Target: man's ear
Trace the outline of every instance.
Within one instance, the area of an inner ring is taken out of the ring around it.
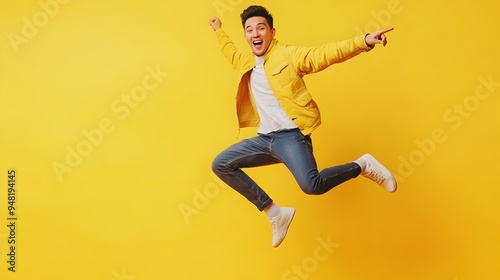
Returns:
[[[272,38],[274,38],[276,33],[276,29],[274,28],[272,29],[271,30]]]

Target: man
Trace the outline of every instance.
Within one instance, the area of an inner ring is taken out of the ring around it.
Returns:
[[[307,89],[303,79],[304,75],[320,71],[335,63],[344,61],[371,49],[377,44],[387,45],[385,34],[393,29],[388,29],[357,37],[337,43],[330,43],[322,46],[311,48],[284,45],[274,39],[276,32],[271,14],[263,6],[249,6],[241,15],[246,40],[253,52],[246,53],[238,51],[223,30],[221,21],[215,16],[209,22],[215,33],[222,52],[235,69],[239,71],[239,81],[236,101],[239,127],[258,127],[258,135],[235,144],[224,151],[213,160],[212,169],[218,177],[254,204],[259,210],[266,213],[271,223],[273,233],[272,247],[281,245],[296,210],[289,207],[280,207],[241,169],[279,163],[284,163],[294,176],[300,187],[307,194],[323,194],[340,184],[361,174],[377,183],[391,193],[396,191],[397,183],[391,172],[378,162],[373,156],[366,154],[350,163],[339,166],[327,168],[319,172],[313,155],[310,135],[320,124],[320,114],[317,106]]]

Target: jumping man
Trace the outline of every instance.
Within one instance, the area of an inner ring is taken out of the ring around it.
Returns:
[[[285,237],[295,212],[294,208],[278,206],[242,169],[279,163],[283,163],[291,172],[302,190],[307,194],[316,195],[323,194],[340,184],[361,174],[377,183],[390,193],[396,191],[397,183],[392,173],[369,154],[363,155],[352,162],[318,171],[312,148],[311,134],[321,123],[319,109],[306,87],[303,79],[305,75],[321,71],[333,64],[345,61],[363,52],[370,51],[377,44],[386,45],[387,41],[385,34],[393,29],[378,31],[336,43],[330,43],[316,47],[302,47],[285,45],[274,38],[276,33],[272,16],[263,6],[249,6],[241,15],[246,40],[253,52],[240,52],[223,30],[221,21],[216,17],[208,21],[215,32],[221,51],[239,74],[239,81],[236,100],[239,127],[258,127],[257,136],[243,140],[231,146],[218,155],[212,163],[212,169],[218,177],[254,204],[258,210],[266,213],[272,225],[272,247],[278,247]]]

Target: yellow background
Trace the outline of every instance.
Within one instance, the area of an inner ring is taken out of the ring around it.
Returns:
[[[223,26],[239,48],[247,50],[239,18],[241,11],[255,2],[238,0],[154,1],[1,1],[0,8],[0,279],[102,279],[106,280],[207,279],[453,279],[500,279],[500,242],[499,126],[500,86],[498,24],[499,1],[433,1],[399,0],[327,1],[258,1],[274,14],[278,40],[289,44],[310,46],[343,39],[379,28],[393,27],[387,48],[378,47],[369,53],[305,78],[322,111],[323,125],[312,135],[319,168],[346,163],[369,151],[399,176],[399,190],[391,195],[364,178],[353,179],[322,196],[308,196],[302,193],[285,167],[278,165],[248,171],[279,204],[296,207],[297,213],[285,242],[277,249],[271,248],[271,231],[266,216],[211,174],[210,162],[220,151],[235,142],[235,73],[219,52],[208,19],[216,14],[222,18]],[[17,169],[17,273],[7,272],[7,169]],[[159,69],[162,76],[154,89],[148,90],[130,107],[122,99],[139,89],[150,74],[147,69]],[[53,164],[67,165],[68,151],[79,147],[88,153],[57,177]],[[91,147],[83,131],[97,133]],[[255,135],[255,129],[244,129],[239,139]],[[97,136],[103,120],[109,128]],[[28,22],[39,24],[29,31]],[[333,248],[320,247],[327,241]]]

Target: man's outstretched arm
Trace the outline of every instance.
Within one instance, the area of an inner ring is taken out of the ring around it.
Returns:
[[[336,63],[340,63],[354,57],[363,52],[368,51],[375,47],[376,44],[382,44],[384,47],[387,43],[386,33],[393,30],[393,28],[388,28],[390,29],[380,30],[363,36],[359,36],[339,42],[334,42],[326,44],[322,46],[309,48],[307,47],[299,47],[295,50],[294,55],[295,66],[297,70],[303,74],[311,74],[322,70]]]
[[[217,38],[221,51],[228,61],[230,62],[234,69],[239,69],[241,65],[239,64],[245,63],[244,58],[245,57],[243,53],[237,50],[234,44],[221,27],[222,27],[222,23],[218,17],[214,17],[208,21],[210,25],[216,33]]]

